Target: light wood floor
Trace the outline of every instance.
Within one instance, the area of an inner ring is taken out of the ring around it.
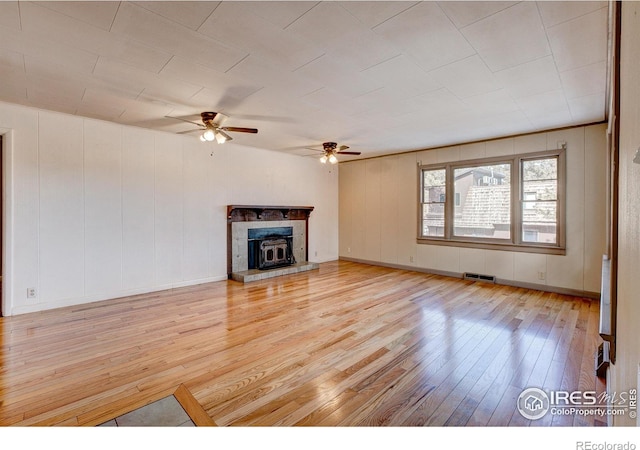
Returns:
[[[535,386],[550,389],[603,391],[604,387],[594,374],[594,353],[598,344],[598,303],[592,300],[345,262],[330,262],[315,271],[247,284],[227,281],[0,319],[0,425],[95,425],[174,392],[183,383],[218,426],[280,425],[325,426],[414,426],[599,425],[593,417],[549,416],[529,424],[515,409],[516,398],[525,387]]]

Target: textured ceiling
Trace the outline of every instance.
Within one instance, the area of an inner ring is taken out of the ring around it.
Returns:
[[[336,141],[368,156],[446,145],[605,120],[608,2],[547,1],[501,2],[306,1],[138,2],[61,1],[23,2],[0,1],[0,100],[175,133],[195,128],[187,123],[164,118],[168,115],[198,121],[200,111],[219,111],[229,116],[224,125],[260,128],[258,135],[233,133],[235,143],[304,155],[306,146],[318,146],[324,141]]]

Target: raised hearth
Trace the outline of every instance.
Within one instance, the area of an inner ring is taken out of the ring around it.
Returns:
[[[316,269],[319,269],[319,264],[310,262],[305,262],[301,263],[295,263],[286,267],[266,270],[252,269],[245,271],[231,273],[231,279],[241,282],[249,282],[267,279],[284,275],[289,275]]]

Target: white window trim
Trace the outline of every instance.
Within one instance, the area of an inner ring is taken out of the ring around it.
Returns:
[[[562,255],[566,254],[566,148],[562,148],[540,152],[470,160],[456,161],[441,164],[423,165],[418,165],[418,187],[419,191],[417,243],[422,244],[491,249],[499,250]],[[512,171],[511,178],[511,222],[510,239],[463,237],[453,235],[454,199],[454,169],[463,167],[487,165],[498,163],[510,163]],[[521,177],[522,160],[539,159],[547,157],[558,157],[557,242],[554,244],[523,242],[522,222],[523,208],[523,192]],[[422,235],[423,225],[422,213],[423,197],[423,170],[446,169],[445,232],[443,237]]]

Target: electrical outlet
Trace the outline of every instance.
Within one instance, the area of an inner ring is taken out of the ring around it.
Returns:
[[[412,256],[409,257],[410,262],[414,263],[412,262],[414,262],[414,257]]]
[[[35,298],[36,296],[36,289],[34,288],[27,288],[27,298]]]
[[[348,254],[349,253],[351,253],[351,249],[349,246],[347,249]]]
[[[545,280],[546,276],[546,273],[543,271],[538,271],[538,280]]]
[[[317,258],[318,255],[318,252],[316,251],[315,250],[314,254]]]

